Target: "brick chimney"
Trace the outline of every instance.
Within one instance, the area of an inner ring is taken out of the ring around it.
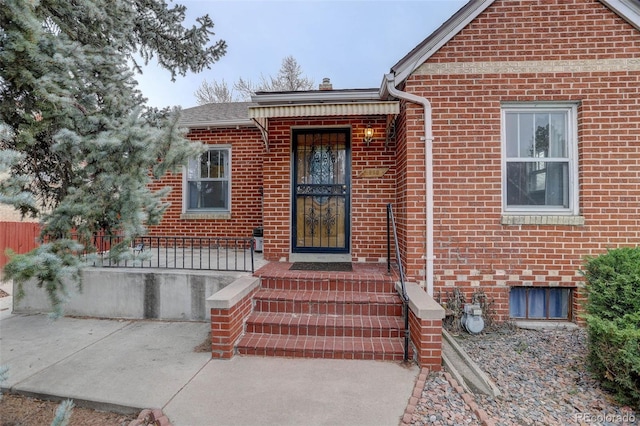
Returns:
[[[332,90],[332,85],[329,78],[323,78],[322,82],[323,83],[319,84],[319,90],[323,91],[324,90]]]

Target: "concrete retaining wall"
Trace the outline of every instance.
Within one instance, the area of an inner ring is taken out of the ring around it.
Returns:
[[[64,307],[64,314],[105,318],[150,319],[198,321],[210,321],[210,315],[206,308],[206,299],[247,273],[199,271],[151,270],[93,268],[83,271],[83,281],[81,293],[74,284],[67,285],[70,296]],[[14,299],[13,313],[36,313],[51,312],[51,306],[46,291],[37,287],[34,281],[24,285],[25,297],[18,302]]]

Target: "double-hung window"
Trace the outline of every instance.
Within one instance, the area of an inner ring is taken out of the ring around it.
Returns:
[[[519,214],[578,214],[577,205],[577,167],[576,104],[541,103],[529,104],[514,103],[502,105],[503,141],[503,207],[505,212]]]
[[[199,211],[228,212],[230,208],[230,189],[231,185],[230,166],[230,148],[210,148],[198,157],[189,160],[186,172],[186,193],[185,206],[187,211]]]

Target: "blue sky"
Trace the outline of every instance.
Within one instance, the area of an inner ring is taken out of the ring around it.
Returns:
[[[378,88],[385,73],[399,60],[465,4],[467,0],[448,0],[378,1],[374,0],[346,1],[308,0],[286,1],[261,1],[177,0],[187,7],[187,20],[190,25],[199,16],[208,13],[214,22],[215,40],[222,39],[228,43],[227,54],[209,69],[197,74],[190,74],[171,82],[169,73],[154,66],[153,62],[146,67],[143,75],[137,75],[139,86],[151,106],[161,107],[179,105],[185,108],[196,105],[194,93],[203,81],[224,81],[231,86],[240,77],[259,83],[262,76],[276,76],[284,58],[290,55],[295,58],[306,76],[314,80],[316,87],[324,77],[329,77],[335,89],[366,88]]]

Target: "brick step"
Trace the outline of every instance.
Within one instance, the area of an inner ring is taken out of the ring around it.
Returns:
[[[287,313],[253,312],[248,318],[246,324],[246,331],[250,333],[261,333],[300,336],[332,336],[355,337],[403,337],[404,322],[402,317],[382,316],[325,315]]]
[[[254,295],[254,311],[262,312],[312,314],[343,315],[388,316],[402,316],[402,306],[400,296],[396,293],[370,293],[327,291],[301,291],[283,290],[261,289]]]
[[[270,289],[281,290],[310,291],[341,291],[361,293],[396,293],[395,285],[393,280],[389,278],[381,279],[379,278],[373,279],[366,277],[335,277],[331,276],[323,277],[317,273],[312,276],[261,276],[261,287]]]
[[[368,338],[333,336],[299,336],[253,333],[246,333],[237,344],[238,354],[245,355],[309,358],[344,359],[362,359],[371,360],[402,361],[404,356],[403,341],[399,338],[388,338],[378,337]]]

